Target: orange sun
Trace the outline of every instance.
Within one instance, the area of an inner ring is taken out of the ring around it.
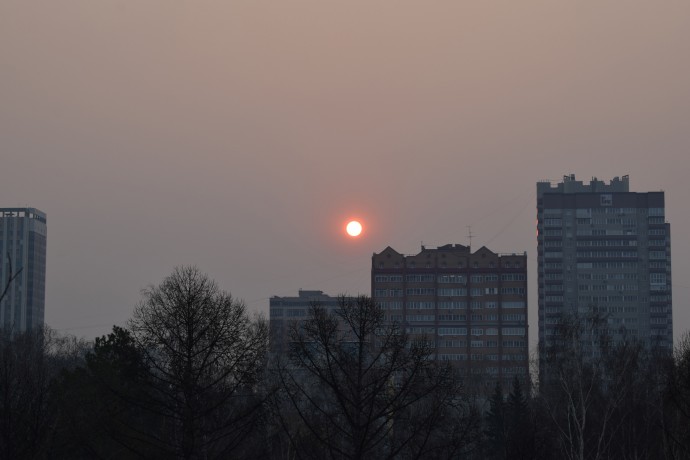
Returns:
[[[361,233],[363,228],[360,222],[353,220],[348,223],[346,227],[346,232],[352,237],[356,237],[360,235]]]

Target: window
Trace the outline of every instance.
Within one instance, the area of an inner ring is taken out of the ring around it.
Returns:
[[[438,291],[438,295],[441,296],[466,296],[468,291],[464,288],[439,288]]]
[[[467,335],[467,328],[457,327],[439,327],[438,330],[438,334],[439,336],[450,335]]]
[[[438,303],[438,308],[443,309],[466,309],[467,305],[465,301],[441,301],[439,302]]]
[[[433,301],[408,301],[406,305],[408,309],[434,309],[435,305]]]
[[[381,301],[383,302],[379,302],[379,304],[383,309],[396,310],[402,309],[402,302],[400,301]]]
[[[438,320],[441,321],[456,321],[454,322],[461,321],[466,321],[466,315],[450,314],[439,314],[438,316]]]
[[[402,275],[375,275],[375,282],[402,282]]]
[[[505,354],[503,355],[502,356],[502,360],[505,361],[520,361],[525,360],[527,359],[526,355],[522,354]]]
[[[505,301],[501,303],[502,308],[506,309],[525,308],[525,302],[523,301]]]
[[[505,321],[525,321],[526,319],[526,315],[522,314],[504,314],[502,317],[504,322]]]
[[[406,274],[406,281],[409,282],[434,282],[435,278],[435,274],[411,274],[413,275],[408,274],[407,276]]]
[[[405,315],[405,320],[409,322],[430,322],[435,320],[435,315]]]
[[[525,334],[525,328],[515,327],[506,327],[502,328],[502,335],[509,335],[524,336]]]
[[[443,284],[453,283],[462,284],[466,284],[466,277],[462,275],[439,275],[437,278],[438,283]]]
[[[467,355],[465,354],[439,354],[439,360],[444,361],[463,361],[467,360]]]

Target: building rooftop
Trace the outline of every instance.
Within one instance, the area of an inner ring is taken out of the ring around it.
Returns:
[[[566,194],[573,193],[620,192],[629,192],[629,176],[625,175],[621,177],[616,176],[607,183],[593,176],[588,185],[580,181],[576,180],[575,174],[569,175],[564,175],[562,182],[554,183],[551,181],[538,181],[537,186],[538,197],[545,193],[562,193]]]

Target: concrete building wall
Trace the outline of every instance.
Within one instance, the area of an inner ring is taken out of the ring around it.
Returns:
[[[548,345],[563,314],[576,311],[584,313],[593,309],[606,317],[608,332],[618,340],[624,335],[634,335],[649,345],[671,349],[673,343],[670,236],[670,226],[665,220],[664,192],[635,193],[629,191],[629,177],[615,178],[608,185],[594,178],[588,185],[576,180],[574,176],[564,176],[564,181],[558,184],[537,183],[537,196],[539,335],[540,345]]]

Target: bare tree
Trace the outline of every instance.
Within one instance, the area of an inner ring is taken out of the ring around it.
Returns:
[[[616,458],[650,458],[655,455],[651,424],[656,416],[650,408],[660,402],[653,381],[645,378],[649,374],[644,347],[634,338],[625,336],[614,342],[609,332],[606,318],[592,309],[585,316],[577,313],[563,317],[552,346],[541,354],[540,360],[544,360],[542,368],[548,371],[540,382],[540,394],[553,423],[563,458],[582,460],[608,458],[615,453]],[[625,436],[634,437],[634,433],[648,440],[645,445],[632,439],[625,440]],[[642,417],[646,417],[646,425],[630,423],[636,417],[638,422]],[[648,402],[639,402],[643,396]]]
[[[669,441],[669,450],[673,453],[672,458],[690,458],[690,333],[685,332],[674,351],[673,361],[667,366],[666,375],[666,390],[665,394],[666,406],[664,421],[665,434]]]
[[[262,401],[257,392],[264,367],[268,333],[266,322],[259,318],[250,319],[243,304],[219,289],[214,281],[194,267],[179,267],[158,286],[152,286],[143,291],[143,300],[136,308],[129,325],[138,348],[143,351],[150,384],[150,400],[141,402],[150,410],[163,418],[167,433],[166,438],[154,441],[172,448],[172,454],[185,459],[223,457],[237,451],[255,430],[258,423]]]
[[[54,381],[62,370],[73,366],[79,362],[85,350],[85,344],[71,337],[60,336],[48,327],[17,333],[6,331],[0,331],[0,457],[11,459],[47,457],[53,450],[53,441],[60,424],[60,415],[56,409]]]
[[[8,265],[8,270],[7,279],[4,285],[2,293],[0,295],[0,303],[2,302],[6,295],[11,285],[16,278],[21,274],[23,267],[18,270],[19,271],[13,272],[12,261],[10,253],[8,251],[7,255]]]
[[[337,309],[331,313],[319,305],[312,306],[310,318],[306,322],[294,324],[291,330],[291,349],[288,361],[279,363],[277,373],[282,390],[278,395],[278,419],[292,446],[293,452],[299,457],[351,459],[388,458],[452,457],[468,447],[478,431],[478,416],[465,405],[459,383],[451,367],[437,365],[431,358],[432,345],[426,340],[410,341],[403,330],[385,322],[382,310],[367,296],[352,298],[342,296]]]

